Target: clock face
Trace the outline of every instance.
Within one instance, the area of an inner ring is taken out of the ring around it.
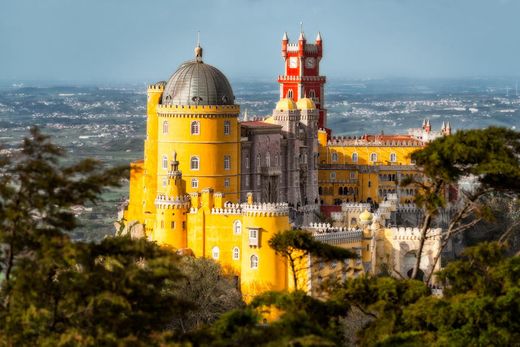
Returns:
[[[292,68],[296,68],[298,66],[298,62],[297,57],[291,57],[289,60],[289,67]]]
[[[307,58],[305,62],[306,68],[314,68],[315,66],[315,58],[311,57]]]

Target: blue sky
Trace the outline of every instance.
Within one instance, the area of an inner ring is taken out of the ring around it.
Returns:
[[[371,78],[394,77],[431,78],[489,76],[520,77],[520,0],[277,0],[149,0],[0,0],[0,80],[90,82],[142,82],[167,79],[181,62],[192,58],[197,33],[200,29],[205,61],[218,67],[233,80],[249,78],[271,80],[283,70],[280,52],[280,40],[285,30],[291,39],[297,39],[301,20],[308,39],[314,39],[318,30],[323,34],[325,51],[321,70],[330,78]]]

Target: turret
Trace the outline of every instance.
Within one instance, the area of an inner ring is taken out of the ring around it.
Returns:
[[[178,249],[185,248],[187,243],[186,230],[186,214],[190,206],[190,199],[185,193],[182,177],[182,173],[179,169],[179,161],[177,161],[177,153],[174,152],[170,170],[168,172],[168,183],[166,196],[160,194],[155,201],[156,213],[157,219],[153,238],[160,244],[166,244]]]
[[[286,32],[285,31],[282,40],[282,57],[285,59],[287,55],[287,47],[289,40]]]
[[[299,56],[302,57],[304,56],[305,44],[306,46],[306,39],[303,30],[300,33],[298,41],[298,48]]]
[[[322,33],[318,32],[315,42],[316,45],[318,49],[318,57],[321,58],[322,56],[322,47],[323,49],[322,43],[322,39],[321,34]]]
[[[445,132],[445,135],[451,135],[451,125],[449,121],[446,124],[445,130],[444,134]]]
[[[429,119],[427,119],[426,122],[425,127],[425,131],[428,133],[432,132],[431,131],[431,125]]]

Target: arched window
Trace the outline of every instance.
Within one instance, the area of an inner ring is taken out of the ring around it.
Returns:
[[[338,189],[338,195],[343,195],[343,189],[344,188],[340,187]]]
[[[231,168],[231,157],[229,155],[225,155],[224,158],[224,169],[226,170],[230,170]]]
[[[199,170],[200,162],[200,160],[198,156],[192,156],[190,162],[190,166],[191,170]]]
[[[353,153],[352,156],[352,162],[358,162],[358,155],[357,153]]]
[[[261,156],[259,153],[257,156],[257,170],[260,171],[261,165]]]
[[[234,247],[233,250],[233,260],[239,260],[240,258],[240,251],[238,247]]]
[[[334,171],[330,173],[330,178],[331,180],[335,180],[336,178],[336,171],[335,173]]]
[[[287,98],[291,98],[292,100],[293,96],[293,92],[292,89],[289,89],[286,96]]]
[[[371,153],[370,157],[370,161],[373,162],[377,162],[377,154],[375,153]]]
[[[162,167],[163,169],[167,169],[168,167],[168,159],[166,155],[165,154],[162,158]]]
[[[246,156],[244,160],[244,164],[246,169],[249,169],[250,164],[249,160],[249,156]]]
[[[254,255],[253,254],[250,258],[250,266],[253,270],[254,269],[258,268],[258,262],[259,264],[258,256]]]
[[[242,226],[240,221],[239,220],[235,220],[233,224],[233,231],[235,235],[239,235],[241,234]]]
[[[230,121],[224,121],[224,135],[229,135],[231,132],[231,125]]]
[[[269,164],[271,164],[270,159],[270,154],[268,151],[266,154],[266,166],[268,167],[272,166]]]
[[[163,121],[163,123],[162,130],[163,134],[167,134],[168,132],[168,121]]]
[[[323,190],[321,186],[319,186],[318,191],[319,195],[322,195],[323,194]]]
[[[314,89],[311,89],[309,92],[309,97],[311,98],[315,98],[316,94]]]
[[[337,152],[333,152],[332,155],[332,160],[333,162],[337,162],[338,160],[338,154]]]
[[[212,248],[212,258],[216,260],[218,260],[220,255],[220,252],[219,247],[216,246]]]
[[[370,189],[371,185],[371,181],[368,181],[368,186]]]
[[[191,187],[194,188],[198,188],[198,179],[194,178],[191,181]]]
[[[275,166],[275,167],[279,167],[279,157],[276,153],[274,158]]]
[[[192,121],[191,124],[191,135],[199,135],[200,133],[200,122],[198,121]]]
[[[390,162],[396,162],[397,160],[396,154],[395,153],[391,153],[390,156]]]

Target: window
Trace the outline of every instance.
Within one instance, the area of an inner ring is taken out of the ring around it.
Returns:
[[[199,170],[200,161],[198,156],[192,156],[190,162],[190,166],[191,170]]]
[[[164,155],[163,156],[163,169],[167,169],[168,167],[168,156]]]
[[[257,247],[259,243],[258,242],[258,232],[259,232],[258,228],[249,228],[249,245],[251,246],[255,246]]]
[[[164,220],[161,220],[161,228],[164,228]]]
[[[200,122],[198,121],[192,121],[191,124],[191,135],[199,135],[200,133]]]
[[[240,251],[238,247],[234,247],[233,250],[233,260],[239,260],[240,256]]]
[[[338,155],[335,151],[333,154],[332,152],[332,160],[333,162],[337,162],[338,160]]]
[[[226,170],[230,170],[231,168],[231,157],[229,155],[225,155],[224,158],[224,169]]]
[[[377,162],[377,154],[375,153],[371,153],[370,157],[370,161],[373,162]]]
[[[162,181],[162,186],[165,187],[167,186],[167,178],[163,178]]]
[[[356,172],[350,172],[350,178],[351,180],[356,179]]]
[[[171,221],[171,229],[174,229],[175,227],[175,221]]]
[[[247,169],[249,169],[250,164],[249,160],[249,156],[246,156],[244,160],[246,170]]]
[[[233,231],[235,235],[240,235],[241,233],[241,227],[242,229],[241,222],[239,220],[235,220],[237,221],[234,221],[233,226]]]
[[[309,92],[309,97],[311,98],[315,98],[316,94],[315,95],[315,90],[313,89],[312,88]]]
[[[250,179],[249,175],[246,175],[245,178],[245,186],[248,187],[250,186]]]
[[[259,153],[257,156],[257,169],[259,172],[261,165],[261,156]]]
[[[336,178],[336,171],[335,173],[334,171],[330,173],[330,178],[331,180],[335,180]]]
[[[292,89],[289,89],[286,96],[288,98],[293,98],[293,93]]]
[[[257,177],[257,186],[260,186],[261,184],[261,177],[259,174]]]
[[[198,179],[194,178],[191,181],[191,188],[198,188]]]
[[[271,166],[270,163],[271,165],[270,160],[270,154],[268,151],[266,154],[266,166],[269,167]]]
[[[212,248],[212,255],[213,259],[218,260],[219,258],[220,252],[218,247],[216,246]]]
[[[395,153],[391,153],[390,156],[390,162],[396,162],[397,160],[396,154]]]
[[[353,153],[352,156],[352,162],[358,162],[358,155],[357,153]]]
[[[370,189],[371,185],[371,181],[368,181],[368,186]]]
[[[229,135],[231,132],[231,125],[230,121],[224,121],[224,135]]]
[[[231,187],[230,186],[230,178],[225,178],[224,182],[224,186],[227,188]]]
[[[279,167],[280,166],[279,163],[279,156],[276,154],[274,158],[275,163],[275,167]]]
[[[253,254],[250,258],[250,267],[253,269],[257,269],[258,267],[258,256],[254,255]]]
[[[168,121],[163,121],[163,123],[162,130],[163,134],[167,134],[168,132]]]
[[[162,157],[162,167],[163,169],[167,169],[168,167],[168,159],[166,155]]]

